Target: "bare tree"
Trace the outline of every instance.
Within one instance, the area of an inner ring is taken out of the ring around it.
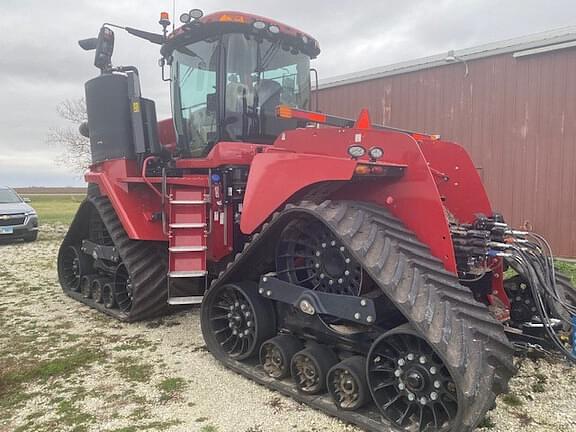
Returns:
[[[86,109],[86,104],[84,98],[69,100],[62,101],[57,107],[57,112],[60,117],[68,122],[69,126],[51,128],[46,138],[46,142],[51,145],[56,146],[62,149],[62,154],[55,160],[59,164],[71,168],[79,172],[84,172],[90,163],[90,146],[89,139],[80,134],[78,128],[81,123],[87,120]]]

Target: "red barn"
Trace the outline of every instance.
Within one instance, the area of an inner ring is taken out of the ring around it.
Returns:
[[[368,108],[374,122],[396,127],[441,134],[443,138],[461,143],[468,149],[482,177],[494,206],[515,226],[530,228],[542,234],[551,241],[556,255],[575,257],[576,251],[576,26],[549,32],[456,51],[326,79],[320,82],[318,93],[319,109],[334,114],[354,118],[361,108]]]

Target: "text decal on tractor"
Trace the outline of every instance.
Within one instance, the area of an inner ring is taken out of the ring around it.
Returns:
[[[549,244],[537,234],[512,230],[492,208],[470,157],[463,148],[436,135],[374,125],[365,109],[355,121],[312,111],[310,62],[321,50],[311,35],[264,17],[229,11],[207,15],[196,8],[181,15],[182,26],[168,34],[169,16],[161,14],[161,34],[106,23],[95,38],[79,41],[82,48],[95,51],[95,65],[102,73],[85,84],[88,121],[80,130],[90,138],[92,165],[86,174],[88,192],[62,244],[58,259],[59,280],[66,294],[100,311],[129,322],[165,314],[178,305],[201,304],[201,327],[208,349],[221,363],[253,380],[370,431],[472,431],[513,375],[512,348],[535,347],[554,348],[571,358],[567,344],[571,318],[576,311],[576,292],[565,277],[555,271]],[[142,96],[136,66],[113,66],[114,28],[123,29],[135,36],[160,45],[162,77],[170,82],[173,118],[157,122],[154,102]],[[516,275],[504,281],[506,268],[512,268]]]

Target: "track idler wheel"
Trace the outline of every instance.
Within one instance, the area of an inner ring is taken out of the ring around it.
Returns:
[[[203,335],[209,350],[218,358],[228,357],[237,360],[243,360],[258,354],[263,342],[273,336],[276,332],[275,311],[272,303],[259,295],[257,286],[254,282],[244,281],[246,282],[224,284],[210,289],[206,295],[202,304],[201,315],[201,324]]]
[[[458,389],[449,372],[442,362],[425,340],[420,337],[409,325],[403,325],[382,335],[373,344],[367,357],[367,375],[369,388],[374,401],[385,417],[404,431],[452,431],[452,426],[458,414]]]
[[[102,287],[102,292],[101,296],[104,307],[108,309],[116,308],[115,292],[114,287],[114,282],[106,282]]]
[[[132,309],[134,293],[132,281],[124,264],[120,264],[116,270],[114,277],[113,291],[116,304],[121,311],[127,313]]]
[[[312,395],[322,393],[326,388],[326,377],[331,367],[337,363],[338,359],[332,350],[320,345],[315,345],[298,352],[294,355],[291,362],[291,372],[298,390],[302,393]]]
[[[85,275],[81,277],[80,284],[80,293],[81,291],[83,297],[87,299],[93,298],[92,297],[92,286],[94,279],[95,281],[97,277],[96,273],[91,275]]]
[[[271,377],[277,379],[282,379],[290,376],[290,366],[292,357],[299,351],[303,349],[303,344],[298,338],[288,335],[278,335],[262,344],[260,351],[260,361],[265,372]]]
[[[348,411],[356,410],[364,405],[370,399],[370,393],[366,378],[366,359],[361,356],[354,356],[343,361],[332,367],[328,373],[327,378],[327,386],[337,408]]]
[[[81,277],[92,272],[92,259],[81,251],[79,246],[65,246],[60,249],[58,259],[58,272],[59,280],[64,290],[79,292],[81,288]]]

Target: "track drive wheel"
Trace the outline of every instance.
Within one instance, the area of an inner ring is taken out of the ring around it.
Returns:
[[[383,414],[387,418],[403,431],[453,431],[452,426],[459,413],[459,389],[448,370],[426,341],[419,336],[410,325],[402,325],[380,336],[373,344],[369,352],[367,362],[367,372],[368,384],[374,401]]]
[[[327,376],[327,386],[336,406],[342,410],[350,411],[355,410],[363,406],[370,399],[370,394],[366,378],[366,359],[361,356],[354,356],[342,361],[331,368]]]
[[[263,342],[273,336],[276,332],[275,312],[272,303],[259,295],[257,285],[252,282],[247,281],[243,282],[224,284],[210,289],[203,300],[201,312],[201,324],[202,332],[208,348],[217,358],[229,357],[235,360],[242,360],[252,357],[258,353]]]
[[[92,272],[92,259],[81,251],[79,246],[67,246],[60,249],[58,259],[58,272],[59,280],[64,290],[79,292],[81,288],[81,277]]]
[[[260,361],[265,372],[271,377],[277,379],[282,379],[290,376],[290,366],[292,357],[299,351],[303,349],[303,344],[298,338],[288,335],[278,335],[264,342],[260,350]]]
[[[362,266],[356,261],[351,252],[330,230],[326,225],[318,221],[312,221],[305,219],[295,219],[288,224],[281,234],[281,240],[278,244],[276,256],[276,263],[278,278],[311,289],[330,293],[356,296],[360,294],[363,274]]]
[[[331,349],[320,345],[314,345],[296,353],[293,357],[291,363],[291,372],[298,390],[302,393],[312,395],[322,393],[326,387],[326,377],[331,367],[337,363],[338,359]]]

